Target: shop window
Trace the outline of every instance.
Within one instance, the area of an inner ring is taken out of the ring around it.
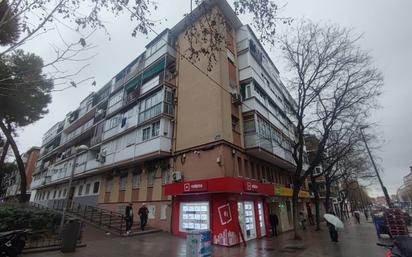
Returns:
[[[132,187],[135,188],[139,188],[140,186],[141,178],[141,174],[133,174],[132,181]]]
[[[99,183],[98,181],[94,183],[93,188],[93,194],[97,194],[99,190],[100,181]]]
[[[183,232],[197,230],[209,229],[209,202],[182,202],[180,205],[179,231]]]
[[[111,192],[112,190],[113,183],[113,179],[107,179],[106,182],[106,192]]]
[[[88,195],[90,192],[90,186],[92,185],[88,184],[87,184],[85,188],[85,195]]]
[[[147,207],[149,212],[148,217],[148,219],[155,219],[156,211],[156,206],[154,205],[148,205]]]
[[[126,181],[127,177],[126,176],[122,176],[121,178],[120,176],[119,183],[119,190],[124,191],[122,190],[126,190]]]
[[[161,207],[160,219],[162,220],[166,220],[167,218],[167,204],[162,204]]]

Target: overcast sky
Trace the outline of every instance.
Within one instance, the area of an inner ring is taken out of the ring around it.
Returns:
[[[412,51],[412,22],[410,14],[412,7],[412,1],[406,0],[385,1],[381,0],[348,0],[344,1],[334,0],[295,0],[283,1],[278,3],[283,6],[280,16],[291,17],[298,19],[304,17],[312,20],[335,23],[352,28],[359,33],[364,33],[361,44],[373,57],[378,68],[383,72],[385,80],[384,92],[380,100],[382,108],[376,112],[371,119],[379,125],[379,132],[382,148],[374,153],[383,168],[382,177],[390,193],[396,193],[397,188],[401,185],[403,176],[407,174],[412,163],[412,136],[410,132],[412,127],[412,115],[409,98],[412,97],[411,69]],[[107,82],[118,72],[144,50],[144,47],[155,35],[131,37],[132,25],[127,17],[115,18],[109,15],[104,17],[111,39],[101,31],[96,32],[88,42],[97,46],[89,54],[98,54],[89,61],[90,64],[81,75],[79,79],[94,76],[98,86],[94,87],[89,83],[61,92],[53,93],[53,102],[49,105],[50,112],[41,120],[25,128],[20,134],[18,142],[22,152],[34,145],[40,145],[42,136],[52,125],[63,119],[66,113],[77,108],[81,100],[91,92],[101,87]],[[158,0],[159,8],[153,15],[154,19],[167,19],[155,29],[160,32],[167,27],[171,27],[178,22],[189,9],[190,0]],[[39,38],[27,45],[25,49],[38,54],[46,60],[52,58],[53,54],[48,44],[60,42],[55,33],[52,32]],[[272,58],[281,73],[284,68],[277,55],[273,53]],[[78,36],[64,31],[61,32],[66,40],[77,40]],[[374,195],[380,194],[379,187],[370,185],[369,190]],[[73,70],[80,65],[67,63],[64,69]]]

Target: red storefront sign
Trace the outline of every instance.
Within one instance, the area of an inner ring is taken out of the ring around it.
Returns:
[[[185,193],[194,192],[203,192],[207,191],[207,182],[205,181],[201,181],[197,182],[184,182],[183,187],[184,194]]]
[[[249,181],[245,181],[244,184],[244,190],[250,192],[258,192],[259,190],[259,185],[256,183]]]
[[[205,192],[211,192],[209,193],[219,192],[234,193],[249,192],[258,193],[266,195],[273,195],[274,193],[273,184],[265,184],[255,181],[247,179],[228,177],[221,178],[215,178],[204,180],[189,181],[185,182],[180,182],[172,183],[164,185],[165,195],[181,195],[190,193]]]

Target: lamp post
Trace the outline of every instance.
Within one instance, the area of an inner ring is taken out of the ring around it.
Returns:
[[[383,184],[382,180],[378,171],[376,165],[372,156],[369,148],[367,142],[363,133],[363,129],[367,128],[367,126],[361,126],[360,128],[360,132],[363,140],[365,144],[366,148],[372,164],[374,168],[375,172],[380,184],[385,197],[386,202],[389,208],[391,208],[393,207],[390,199],[389,196],[388,192],[386,188]]]
[[[77,158],[79,155],[81,153],[88,150],[88,146],[84,145],[79,145],[75,150],[75,154],[73,162],[69,180],[68,185],[66,191],[66,196],[63,205],[62,215],[61,220],[60,227],[60,231],[62,231],[64,223],[65,215],[69,199],[70,191],[74,175],[74,173],[76,165]]]

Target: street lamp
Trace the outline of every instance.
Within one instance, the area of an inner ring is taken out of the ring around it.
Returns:
[[[388,192],[386,188],[383,184],[382,180],[377,169],[376,165],[372,156],[369,148],[367,142],[363,133],[363,129],[367,128],[367,126],[362,126],[359,128],[363,140],[365,144],[368,154],[370,158],[375,171],[375,172],[380,184],[386,200],[386,202],[389,208],[391,208],[393,207],[390,199],[389,196]]]
[[[66,210],[68,204],[70,192],[71,187],[74,175],[74,173],[76,165],[77,158],[81,152],[82,153],[90,148],[87,147],[89,146],[84,145],[80,145],[75,149],[75,153],[74,160],[72,166],[71,172],[68,185],[66,191],[66,195],[65,200],[63,204],[63,207],[61,220],[60,227],[60,231],[62,231],[64,223],[65,216]]]

